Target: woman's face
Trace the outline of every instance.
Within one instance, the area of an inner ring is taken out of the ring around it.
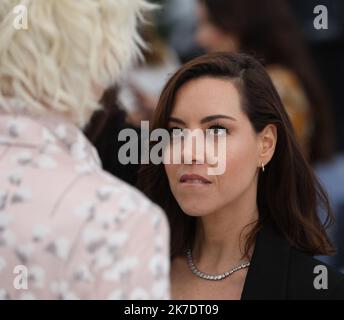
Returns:
[[[239,42],[237,38],[232,34],[223,31],[211,22],[206,8],[202,3],[198,3],[197,11],[198,23],[196,37],[196,39],[199,45],[208,52],[235,52],[239,51]]]
[[[182,150],[182,160],[187,152],[192,159],[192,164],[165,164],[165,168],[171,190],[177,202],[185,213],[192,216],[204,216],[226,207],[238,199],[249,190],[256,192],[257,180],[257,173],[262,161],[267,161],[267,158],[261,159],[262,149],[265,139],[266,131],[256,134],[247,116],[241,109],[239,92],[230,80],[206,77],[190,81],[183,85],[177,93],[174,107],[169,122],[169,129],[177,128],[184,129],[210,129],[210,133],[216,136],[220,129],[224,128],[226,133],[217,137],[217,144],[222,138],[223,148],[218,151],[226,154],[224,173],[219,175],[209,175],[207,169],[215,165],[206,161],[210,158],[206,150],[202,156],[194,147]],[[201,159],[205,160],[201,164]]]

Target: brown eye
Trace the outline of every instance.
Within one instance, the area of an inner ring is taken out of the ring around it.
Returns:
[[[229,133],[228,129],[220,125],[211,125],[207,130],[207,134],[213,135],[216,136],[223,136],[228,134]]]
[[[184,132],[184,129],[176,127],[173,127],[168,130],[171,137],[171,138],[175,138],[178,137],[183,136]]]

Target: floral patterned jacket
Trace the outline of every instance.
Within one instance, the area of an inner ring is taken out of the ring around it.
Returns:
[[[63,120],[55,117],[41,117],[17,116],[0,113],[0,299],[169,299],[169,232],[166,219],[162,211],[130,186],[104,172],[101,168],[97,154],[79,129]]]

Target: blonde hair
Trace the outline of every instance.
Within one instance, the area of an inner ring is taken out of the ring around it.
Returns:
[[[136,58],[140,56],[140,50],[144,45],[137,31],[137,23],[143,19],[143,13],[156,7],[144,0],[0,0],[0,107],[6,112],[18,112],[13,105],[7,102],[11,97],[21,105],[22,111],[37,115],[51,112],[66,116],[76,124],[81,127],[85,125],[94,111],[100,108],[99,99],[95,92],[95,87],[105,88],[119,81],[123,70]],[[28,21],[28,28],[17,30],[13,23],[15,16],[13,10],[16,5],[23,5],[27,7]]]

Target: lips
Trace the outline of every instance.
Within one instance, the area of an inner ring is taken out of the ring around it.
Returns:
[[[208,180],[204,177],[200,175],[194,174],[185,174],[180,177],[180,181],[181,183],[190,184],[211,184],[211,181]]]

